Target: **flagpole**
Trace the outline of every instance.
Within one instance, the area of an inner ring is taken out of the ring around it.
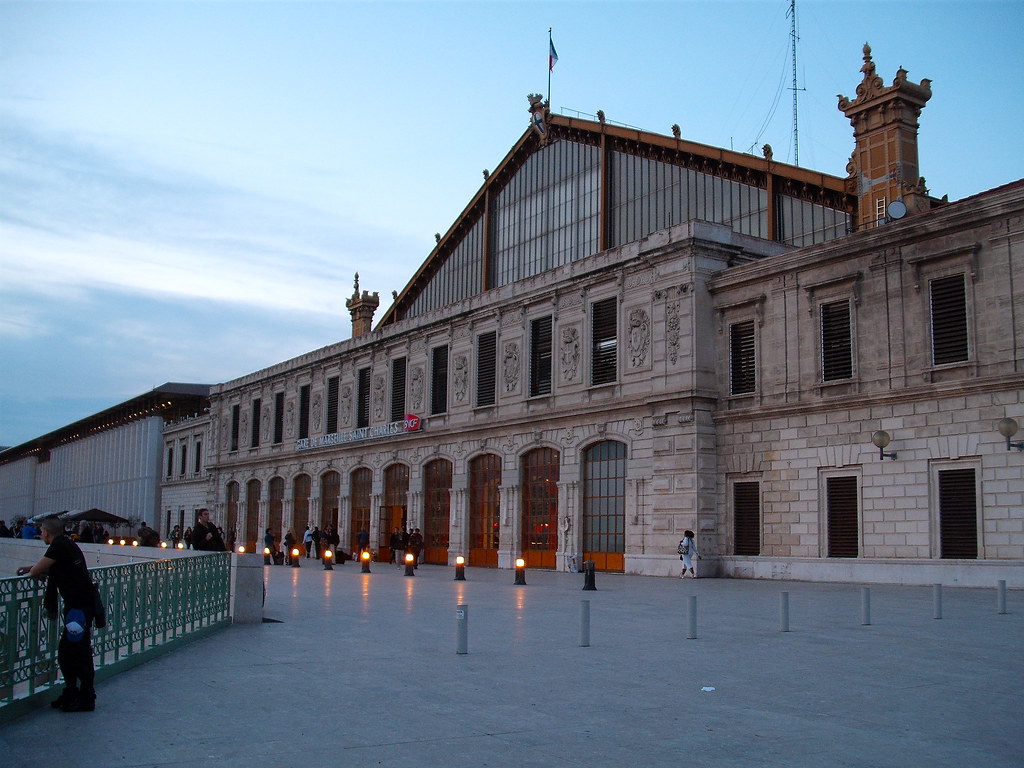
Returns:
[[[553,47],[552,28],[549,26],[549,57],[548,78],[547,101],[550,108],[551,76],[553,66],[551,65],[550,52]]]

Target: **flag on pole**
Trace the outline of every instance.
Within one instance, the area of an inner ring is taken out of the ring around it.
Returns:
[[[549,36],[549,72],[553,70],[554,67],[558,60],[558,56],[556,50]]]

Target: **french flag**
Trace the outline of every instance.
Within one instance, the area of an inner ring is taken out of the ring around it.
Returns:
[[[549,38],[549,72],[553,70],[554,67],[558,60],[558,56],[555,48],[552,41]]]

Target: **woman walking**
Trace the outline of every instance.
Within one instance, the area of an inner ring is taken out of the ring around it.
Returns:
[[[677,550],[683,565],[680,578],[685,578],[688,570],[694,580],[697,578],[693,564],[693,558],[695,554],[698,560],[702,558],[695,545],[694,534],[691,530],[684,530],[684,537],[679,543]]]

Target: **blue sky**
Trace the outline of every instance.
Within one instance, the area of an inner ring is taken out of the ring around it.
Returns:
[[[730,2],[435,2],[0,2],[0,445],[16,445],[170,381],[217,384],[351,336],[345,303],[358,270],[362,288],[381,293],[382,312],[479,188],[528,126],[527,93],[546,93],[549,26],[560,58],[551,81],[551,106],[667,134],[676,122],[687,139],[746,152],[770,142],[777,161],[793,162],[789,0]],[[865,41],[886,84],[903,65],[912,80],[932,79],[933,97],[921,116],[920,160],[931,194],[959,199],[1024,177],[1021,149],[1024,2],[802,0],[797,7],[800,165],[842,176],[852,148],[851,126],[837,108],[837,93],[855,97]]]

